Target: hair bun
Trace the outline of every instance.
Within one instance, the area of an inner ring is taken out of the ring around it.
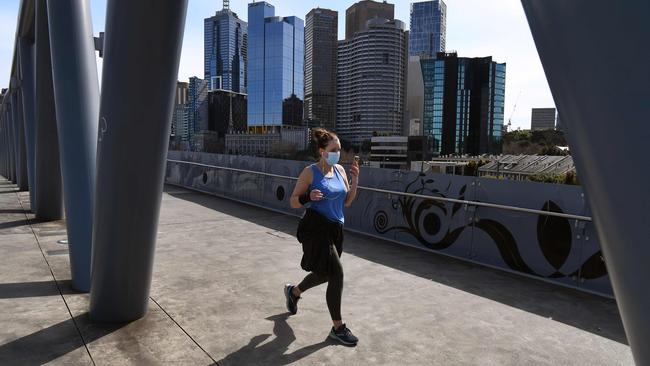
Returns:
[[[331,141],[337,138],[336,134],[327,130],[323,128],[313,128],[311,132],[312,136],[312,140],[314,145],[316,149],[321,148],[325,149],[329,143]]]

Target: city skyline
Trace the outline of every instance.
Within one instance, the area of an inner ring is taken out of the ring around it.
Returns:
[[[457,51],[460,57],[480,57],[491,55],[495,61],[508,63],[508,76],[506,88],[505,125],[513,110],[516,101],[517,107],[512,119],[512,128],[529,129],[532,108],[555,107],[554,103],[519,0],[446,0],[447,10],[447,50]],[[186,81],[192,76],[202,77],[204,68],[203,54],[204,42],[204,18],[212,16],[223,7],[220,0],[194,0],[189,4],[185,30],[185,35],[178,77],[180,81]],[[10,70],[16,19],[19,0],[0,4],[0,68]],[[308,1],[287,0],[273,4],[279,14],[294,15],[303,19],[312,8],[320,7],[339,11],[339,24],[345,24],[345,10],[357,1]],[[106,0],[91,0],[94,34],[104,29],[104,21]],[[395,18],[404,22],[409,28],[409,15],[411,1],[389,1],[395,5]],[[242,20],[247,21],[247,11],[248,1],[230,1],[230,7]],[[3,73],[0,77],[0,86],[5,88],[8,84],[7,75]],[[344,39],[345,27],[339,26],[339,39]],[[101,59],[98,59],[98,72],[101,78]]]

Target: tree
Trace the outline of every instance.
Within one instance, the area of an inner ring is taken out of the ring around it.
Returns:
[[[371,140],[369,139],[365,140],[364,140],[361,146],[361,151],[365,153],[369,153],[371,150]]]

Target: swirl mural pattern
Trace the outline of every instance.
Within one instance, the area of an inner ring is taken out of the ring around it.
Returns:
[[[543,274],[535,271],[524,260],[515,237],[505,225],[494,220],[489,219],[473,220],[465,225],[451,228],[450,223],[460,221],[454,219],[461,211],[463,204],[455,203],[448,210],[448,205],[439,201],[401,196],[396,205],[406,224],[389,226],[389,213],[382,210],[376,212],[374,216],[374,228],[378,234],[386,234],[390,232],[400,232],[410,235],[426,248],[439,251],[449,248],[455,244],[463,231],[471,229],[481,231],[491,239],[505,265],[512,270],[540,277],[553,279],[579,276],[585,279],[597,279],[608,275],[601,251],[595,253],[577,268],[567,273],[560,271],[566,264],[572,252],[573,240],[570,221],[566,218],[538,215],[536,232],[537,244],[546,261],[555,271],[550,274]],[[404,192],[464,200],[467,185],[463,185],[455,197],[448,197],[438,189],[428,187],[435,181],[431,179],[425,180],[418,177],[407,185]],[[562,213],[562,209],[554,202],[549,200],[539,210]],[[435,236],[443,229],[445,234],[438,240],[427,240],[427,237]]]

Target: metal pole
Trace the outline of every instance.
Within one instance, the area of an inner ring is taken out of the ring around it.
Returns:
[[[8,178],[7,163],[7,157],[6,126],[6,121],[5,114],[3,110],[3,105],[0,105],[0,129],[1,127],[0,136],[2,144],[0,148],[2,154],[1,158],[2,166],[2,174],[4,178]]]
[[[589,203],[628,340],[637,365],[650,365],[650,311],[650,292],[647,287],[650,276],[650,238],[648,234],[650,199],[646,183],[650,178],[645,157],[650,134],[650,127],[644,122],[650,114],[650,72],[647,63],[650,58],[650,23],[646,20],[650,11],[650,1],[621,1],[612,6],[612,1],[598,0],[521,0],[557,107],[562,115],[573,157]],[[611,54],[611,44],[616,44],[617,49],[634,51],[626,55]]]
[[[20,191],[27,191],[28,189],[27,164],[25,142],[23,114],[20,92],[20,87],[17,87],[13,96],[12,101],[13,110],[15,122],[14,121],[16,139],[17,181],[18,187]]]
[[[10,179],[13,184],[17,184],[16,175],[16,168],[15,145],[14,122],[11,103],[9,102],[4,104],[7,106],[6,113],[8,124],[8,141],[9,155],[10,175]],[[9,89],[7,99],[11,100],[11,94],[14,90]]]
[[[3,126],[3,151],[4,149],[3,156],[5,173],[5,177],[9,182],[11,179],[10,157],[9,134],[9,122],[8,115],[6,112],[6,103],[0,112],[2,116],[4,121]]]
[[[107,9],[100,116],[93,239],[90,315],[94,321],[109,322],[124,322],[142,317],[147,309],[152,270],[170,127],[187,5],[187,0],[162,1],[156,0],[108,0]]]
[[[10,148],[9,131],[10,133],[9,124],[9,119],[6,110],[7,107],[6,104],[1,112],[4,120],[4,129],[3,134],[4,150],[5,172],[5,176],[9,182],[11,180],[11,155]]]
[[[4,118],[1,112],[0,114],[0,176],[1,174],[4,178],[4,143],[3,135],[4,127],[3,128],[4,122]],[[0,109],[2,105],[0,102]]]
[[[16,118],[14,110],[14,100],[15,86],[12,80],[10,89],[8,107],[8,111],[10,123],[10,129],[11,133],[10,137],[12,150],[12,163],[13,165],[12,182],[17,185],[18,183],[18,169],[19,171],[17,156],[17,143],[16,122]]]
[[[0,103],[0,142],[3,142],[0,146],[0,172],[3,177],[7,178],[6,163],[6,137],[5,139],[6,122],[4,114],[2,109],[3,105]]]
[[[92,238],[93,208],[95,181],[99,102],[99,89],[90,11],[89,0],[47,0],[54,90],[61,164],[64,203],[67,221],[67,228],[72,279],[72,287],[79,291],[88,292],[90,288],[90,271]]]
[[[34,47],[27,39],[19,38],[19,58],[21,81],[21,88],[22,102],[24,121],[24,127],[26,154],[29,191],[30,199],[30,205],[32,212],[35,212],[36,203],[34,194],[36,185],[35,178],[35,107],[34,93],[35,89],[34,64]]]
[[[35,99],[36,103],[35,164],[35,180],[36,218],[42,220],[57,220],[63,218],[62,186],[59,159],[59,149],[53,87],[46,0],[35,0],[36,22],[36,85]]]

